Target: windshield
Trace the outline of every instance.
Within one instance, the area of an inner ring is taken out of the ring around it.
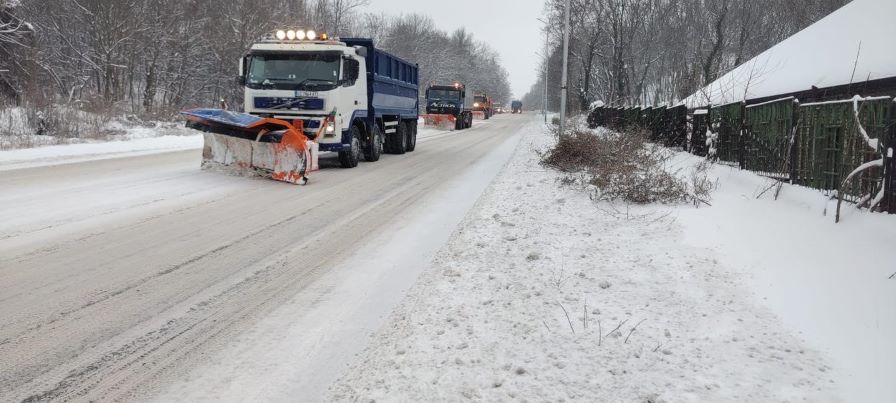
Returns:
[[[474,100],[476,101],[474,102],[484,103],[488,102],[486,96],[475,96]]]
[[[303,53],[277,53],[255,54],[249,56],[249,62],[247,80],[247,86],[254,89],[267,88],[298,90],[325,90],[335,88],[339,82],[340,58],[340,52],[305,52]]]
[[[427,94],[427,98],[431,100],[459,100],[459,91],[453,90],[430,89]]]

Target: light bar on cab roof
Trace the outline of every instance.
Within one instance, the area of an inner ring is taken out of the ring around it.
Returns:
[[[291,30],[276,30],[273,37],[281,41],[314,41],[319,39],[325,41],[327,41],[331,39],[327,33],[322,33],[318,34],[315,30],[303,30],[301,29],[295,30],[289,29]]]

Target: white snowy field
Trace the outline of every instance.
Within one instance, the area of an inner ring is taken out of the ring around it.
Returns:
[[[755,199],[768,182],[752,174],[720,166],[712,169],[720,184],[710,207],[673,206],[631,207],[596,204],[585,193],[558,184],[559,174],[540,167],[536,153],[551,141],[538,124],[530,127],[506,168],[489,187],[360,358],[331,389],[332,401],[507,401],[731,401],[890,402],[896,395],[893,384],[896,331],[896,280],[890,280],[896,235],[894,217],[850,211],[839,226],[822,214],[825,197],[808,189],[785,187],[780,200]],[[675,164],[693,164],[697,159],[681,153]]]

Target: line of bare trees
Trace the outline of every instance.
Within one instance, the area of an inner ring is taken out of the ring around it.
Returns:
[[[380,15],[368,15],[358,29],[361,35],[379,38],[380,45],[391,52],[420,64],[421,97],[424,87],[430,84],[449,84],[454,81],[464,82],[467,87],[487,94],[500,104],[508,104],[511,93],[508,75],[501,63],[498,53],[485,43],[476,40],[471,33],[462,28],[449,33],[436,28],[435,23],[430,17],[417,14],[395,17]]]
[[[88,110],[166,117],[183,107],[215,104],[218,99],[227,99],[231,105],[240,105],[242,97],[234,79],[239,58],[251,43],[266,33],[283,26],[307,26],[341,36],[371,35],[385,48],[421,65],[422,85],[432,81],[463,80],[500,98],[509,96],[509,83],[496,53],[462,30],[450,34],[436,29],[431,19],[418,15],[397,17],[361,13],[370,0],[0,0],[0,105],[20,104],[34,106],[64,104]]]
[[[560,45],[563,6],[567,3],[571,4],[569,104],[572,111],[581,111],[597,100],[615,106],[671,104],[683,99],[730,70],[844,5],[850,0],[547,0],[545,5],[551,49],[542,65],[542,72],[547,68],[549,84],[559,82],[562,55]],[[542,108],[544,81],[540,78],[525,98],[525,104],[533,108]],[[557,110],[559,105],[559,88],[548,86],[548,109]]]

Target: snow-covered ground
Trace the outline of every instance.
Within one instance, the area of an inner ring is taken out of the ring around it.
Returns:
[[[181,127],[172,127],[167,124],[157,128],[135,127],[126,129],[124,135],[117,136],[111,141],[91,140],[62,144],[53,144],[51,139],[42,139],[48,136],[31,136],[30,144],[36,145],[35,147],[5,150],[0,149],[0,171],[83,162],[114,158],[120,158],[202,148],[203,138],[198,132]],[[423,127],[421,122],[417,140],[423,142],[454,133],[453,131],[446,131]],[[473,124],[480,125],[486,123],[477,121]]]
[[[821,214],[825,198],[811,190],[786,187],[779,201],[754,198],[767,185],[765,179],[721,166],[711,171],[721,182],[710,207],[613,207],[592,202],[584,192],[557,184],[559,175],[538,166],[536,152],[550,141],[538,125],[532,125],[503,173],[490,186],[366,351],[330,391],[333,401],[500,401],[511,400],[554,401],[811,401],[894,401],[894,342],[896,338],[896,280],[886,280],[894,268],[894,217],[851,212],[839,226]],[[693,164],[695,158],[681,153],[676,163]]]
[[[896,271],[896,216],[859,211],[847,204],[842,207],[841,223],[833,223],[837,204],[814,190],[797,186],[783,186],[778,200],[774,200],[774,189],[757,198],[773,181],[729,167],[716,166],[713,173],[718,179],[721,189],[714,195],[713,208],[681,209],[676,212],[678,222],[683,225],[686,244],[711,249],[720,262],[745,274],[746,283],[758,299],[774,310],[788,328],[794,330],[814,348],[828,354],[838,385],[847,401],[876,402],[896,402],[896,312],[896,278],[890,278]],[[681,162],[694,161],[696,157],[681,154]]]
[[[55,165],[113,158],[119,158],[158,153],[202,148],[203,142],[201,134],[194,134],[190,133],[186,135],[171,135],[111,141],[74,144],[54,145],[34,148],[0,151],[0,171],[34,167]]]

